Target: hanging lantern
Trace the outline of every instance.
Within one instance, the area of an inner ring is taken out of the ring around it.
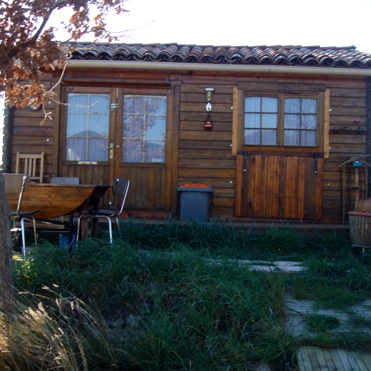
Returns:
[[[213,123],[210,118],[210,115],[207,115],[207,117],[204,123],[204,129],[207,130],[212,130],[213,126]]]

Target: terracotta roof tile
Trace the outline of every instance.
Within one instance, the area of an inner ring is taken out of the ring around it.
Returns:
[[[69,43],[68,47],[72,49],[72,59],[95,60],[147,61],[152,62],[173,62],[190,63],[252,65],[286,65],[319,66],[357,68],[371,68],[371,54],[359,52],[354,46],[342,47],[296,46],[256,46],[252,47],[246,46],[213,46],[166,44],[114,44],[92,43]]]

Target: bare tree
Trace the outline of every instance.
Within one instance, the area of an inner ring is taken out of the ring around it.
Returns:
[[[16,107],[43,104],[47,97],[48,92],[42,83],[42,77],[56,65],[63,66],[69,55],[62,43],[56,40],[56,26],[68,34],[70,40],[76,41],[86,34],[91,34],[93,39],[111,41],[115,40],[107,28],[107,15],[112,12],[119,14],[125,11],[123,7],[124,0],[0,0],[0,92],[5,93],[7,107]],[[5,193],[3,176],[0,172],[0,288],[1,292],[0,301],[0,310],[4,312],[12,297],[12,281],[10,261],[11,247],[11,239],[8,220],[9,210]],[[61,20],[59,24],[50,24],[51,15],[66,9],[71,9],[71,17],[65,21]]]

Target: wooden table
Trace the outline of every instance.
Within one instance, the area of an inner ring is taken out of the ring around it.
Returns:
[[[24,192],[21,207],[21,211],[30,211],[39,210],[35,215],[35,219],[40,220],[47,220],[75,213],[87,215],[89,209],[97,207],[102,197],[110,186],[106,185],[89,185],[81,184],[77,185],[41,183],[39,184],[31,184],[30,188]],[[18,201],[18,194],[7,194],[8,203],[11,210],[16,210]],[[81,240],[87,236],[88,227],[87,218],[82,218],[81,231]]]

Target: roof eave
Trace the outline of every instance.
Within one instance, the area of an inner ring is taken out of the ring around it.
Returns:
[[[352,68],[330,67],[293,66],[263,65],[222,64],[192,63],[170,62],[127,61],[109,60],[69,60],[67,63],[67,69],[78,69],[82,68],[95,69],[122,70],[152,70],[172,72],[192,71],[195,72],[214,72],[237,73],[253,73],[276,74],[311,75],[342,76],[371,76],[371,69]]]

